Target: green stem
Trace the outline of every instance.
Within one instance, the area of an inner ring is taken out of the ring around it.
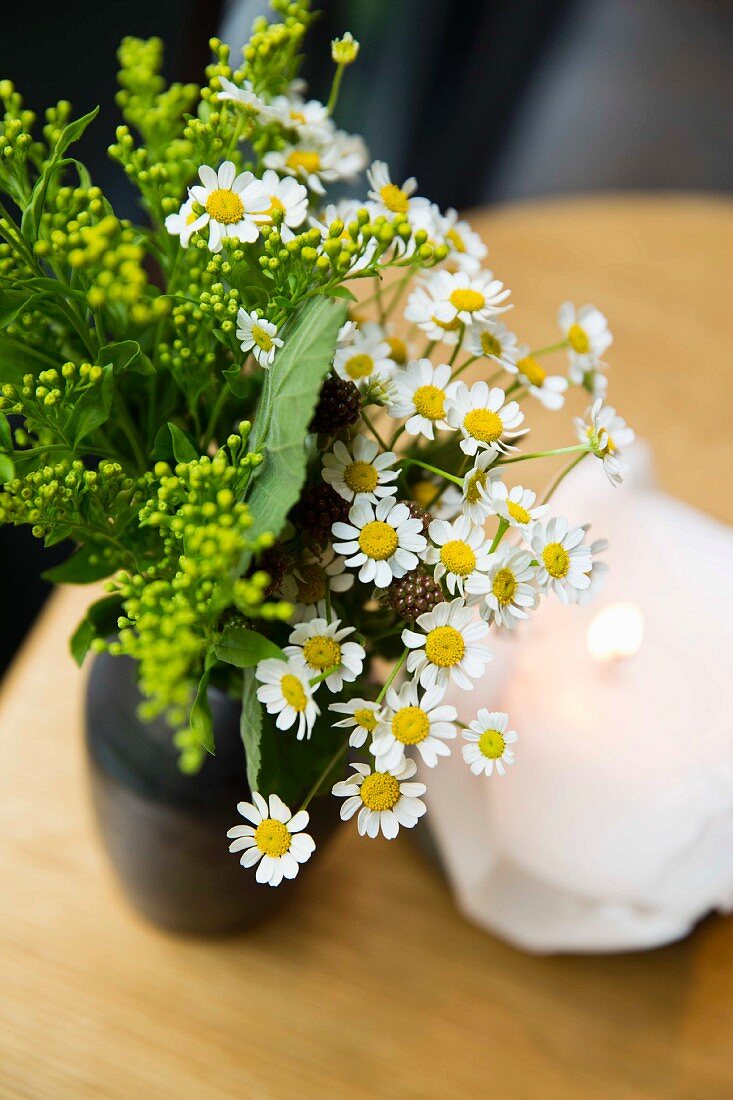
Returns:
[[[577,456],[564,470],[562,470],[551,485],[540,504],[547,504],[561,483],[570,471],[578,465],[590,452],[586,451]]]
[[[201,446],[204,450],[214,436],[215,429],[220,415],[225,405],[228,398],[228,387],[225,382],[221,388],[214,405],[201,440]]]
[[[451,381],[453,381],[460,376],[467,367],[477,360],[480,356],[474,355],[467,358],[457,369],[452,376]]]
[[[465,324],[461,322],[458,339],[450,358],[448,365],[452,367],[457,357],[462,345],[463,338],[465,331]]]
[[[393,435],[389,445],[389,450],[393,452],[396,442],[405,431],[406,429],[404,424],[401,426],[399,426]]]
[[[118,414],[118,421],[121,428],[130,445],[132,453],[141,473],[145,472],[148,464],[138,436],[136,428],[125,402],[118,391],[116,403]]]
[[[462,478],[458,477],[431,465],[416,459],[410,458],[401,458],[400,463],[408,465],[415,465],[439,476],[459,486],[463,484]]]
[[[547,451],[543,451],[525,454],[512,458],[499,460],[494,464],[497,466],[502,466],[526,460],[580,452],[589,453],[587,446],[583,444]]]
[[[569,340],[563,340],[556,343],[545,346],[538,349],[530,351],[529,355],[533,358],[567,348],[569,345]]]
[[[300,810],[305,810],[339,760],[346,754],[348,747],[348,740],[343,744],[330,759],[307,794],[300,807]]]
[[[339,64],[336,68],[329,97],[327,104],[327,112],[330,117],[335,108],[338,98],[345,65]]]
[[[509,526],[508,521],[500,517],[497,531],[490,547],[489,553],[493,553],[497,548]]]
[[[364,409],[362,408],[361,414],[362,418],[385,452],[390,449],[377,430],[371,421]]]
[[[406,647],[393,668],[387,680],[384,684],[377,697],[376,702],[377,704],[381,703],[387,692],[405,661],[410,650]]]

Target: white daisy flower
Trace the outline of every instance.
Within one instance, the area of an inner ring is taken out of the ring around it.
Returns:
[[[359,327],[350,344],[341,348],[337,348],[334,358],[334,368],[340,377],[354,382],[362,387],[377,378],[384,379],[391,378],[394,372],[395,365],[390,356],[390,347],[385,339],[381,328],[376,322],[367,322]]]
[[[397,460],[396,454],[390,451],[378,454],[379,448],[374,440],[364,435],[357,435],[351,445],[351,452],[344,442],[338,440],[334,443],[332,452],[324,453],[322,474],[323,480],[330,484],[342,498],[348,501],[368,501],[375,504],[379,498],[395,495],[397,488],[394,483],[400,472],[392,468]]]
[[[306,188],[290,176],[281,179],[273,169],[267,169],[263,174],[261,182],[269,198],[268,220],[274,221],[278,215],[280,236],[284,243],[292,240],[296,234],[292,231],[303,225],[308,212],[308,193]]]
[[[519,620],[528,618],[528,612],[537,606],[538,595],[533,583],[536,569],[531,565],[532,554],[527,551],[506,545],[500,546],[496,552],[490,555],[489,564],[485,574],[476,573],[467,581],[466,589],[472,605],[478,604],[481,616],[489,623],[496,622],[507,629],[513,629]]]
[[[573,589],[569,591],[569,601],[583,607],[591,603],[602,590],[605,585],[609,566],[605,562],[597,561],[595,557],[608,549],[610,544],[607,539],[602,538],[593,541],[589,547],[591,555],[591,567],[587,574],[591,583],[584,589]],[[583,528],[586,536],[590,528],[590,524],[584,524]]]
[[[435,429],[445,430],[449,427],[445,417],[445,401],[455,387],[450,384],[451,368],[445,364],[434,366],[429,359],[421,359],[407,365],[394,379],[393,399],[388,409],[389,414],[396,419],[406,418],[405,429],[408,434],[414,436],[420,434],[433,441]]]
[[[336,346],[337,350],[349,347],[352,345],[358,329],[357,323],[352,320],[347,320],[341,327],[338,332]]]
[[[222,240],[227,238],[250,243],[256,240],[259,235],[259,225],[267,220],[269,201],[262,183],[248,170],[237,175],[233,161],[224,161],[217,171],[207,165],[200,166],[198,174],[202,184],[190,187],[190,196],[205,209],[191,225],[191,233],[209,225],[209,248],[213,253],[221,252]]]
[[[472,469],[464,476],[461,496],[463,513],[474,526],[483,526],[488,515],[493,514],[488,491],[492,481],[500,476],[500,471],[490,469],[501,453],[494,445],[477,453]]]
[[[366,148],[359,135],[349,135],[342,131],[335,131],[326,141],[316,141],[305,138],[280,150],[273,150],[265,154],[264,163],[266,167],[274,169],[279,173],[293,176],[299,179],[312,191],[320,195],[325,193],[324,183],[354,179],[363,168],[367,158]]]
[[[340,815],[343,820],[348,820],[358,812],[357,824],[360,835],[376,838],[380,831],[388,839],[396,838],[400,827],[413,828],[428,809],[420,796],[426,794],[425,784],[410,781],[417,771],[417,764],[412,760],[404,760],[396,769],[381,769],[378,762],[373,772],[368,764],[360,763],[353,764],[354,773],[344,781],[336,783],[332,789],[334,796],[346,798],[341,808]]]
[[[381,499],[375,509],[369,502],[361,501],[351,506],[348,523],[337,521],[332,528],[334,538],[346,540],[334,543],[334,549],[347,558],[346,566],[359,570],[359,579],[364,583],[374,583],[377,588],[386,588],[394,578],[400,578],[418,566],[419,556],[424,552],[427,542],[422,532],[422,521],[411,517],[407,505],[390,497]]]
[[[411,650],[407,660],[407,672],[416,674],[422,686],[428,688],[438,685],[445,688],[452,679],[462,690],[472,690],[472,681],[483,676],[485,666],[492,658],[492,654],[480,641],[488,635],[488,625],[480,619],[475,619],[471,610],[460,597],[452,601],[438,604],[433,611],[420,615],[415,623],[424,633],[407,628],[402,633],[403,644]]]
[[[316,617],[306,622],[297,624],[291,633],[289,639],[290,644],[284,648],[284,654],[305,666],[311,678],[319,677],[329,669],[334,669],[325,680],[326,687],[333,692],[341,691],[344,682],[353,682],[361,673],[366,653],[363,647],[356,642],[344,640],[355,631],[353,627],[340,627],[341,620],[333,619],[330,623],[324,618]]]
[[[251,867],[257,864],[256,879],[259,883],[278,886],[283,878],[293,879],[297,876],[300,865],[309,859],[316,847],[313,837],[303,831],[309,823],[309,814],[304,809],[293,815],[276,793],[269,796],[269,804],[258,792],[252,792],[252,803],[244,802],[237,803],[237,810],[250,824],[233,826],[226,834],[232,841],[229,847],[230,852],[242,852],[240,862],[243,867]]]
[[[583,590],[590,586],[589,573],[592,567],[590,547],[581,544],[586,533],[583,527],[570,528],[567,520],[561,516],[550,520],[547,524],[537,523],[532,530],[529,541],[538,562],[536,580],[543,592],[554,591],[563,604],[574,601],[573,589]]]
[[[548,511],[549,505],[535,505],[536,495],[532,490],[517,485],[509,489],[504,482],[496,478],[491,480],[479,491],[490,507],[491,513],[498,515],[512,527],[519,529],[523,533],[528,533],[535,522]]]
[[[635,432],[628,426],[623,418],[617,415],[615,408],[603,405],[602,399],[597,399],[586,413],[587,421],[576,417],[574,421],[577,434],[581,442],[589,444],[594,455],[602,460],[605,473],[612,485],[619,485],[622,481],[625,470],[625,466],[619,449],[634,441]]]
[[[237,315],[237,322],[236,335],[240,343],[241,350],[246,353],[251,350],[258,364],[264,368],[269,368],[273,363],[277,349],[283,346],[283,340],[277,336],[278,330],[276,325],[265,318],[259,316],[256,310],[248,312],[240,306]]]
[[[544,407],[550,410],[557,410],[563,406],[567,389],[569,384],[567,378],[557,375],[549,375],[535,357],[530,355],[528,346],[523,346],[518,349],[519,356],[516,362],[516,369],[520,381],[525,384],[530,394],[539,400]]]
[[[368,737],[372,736],[379,720],[380,705],[376,702],[359,698],[354,698],[347,702],[340,702],[329,704],[329,710],[346,715],[348,717],[333,723],[333,728],[348,728],[352,729],[349,739],[349,747],[359,748],[364,745]]]
[[[511,765],[515,762],[514,753],[509,746],[517,741],[516,731],[507,731],[508,715],[502,712],[489,712],[485,707],[478,711],[476,719],[461,734],[468,743],[462,747],[462,755],[473,774],[490,776],[494,770],[502,777],[505,773],[505,765]]]
[[[287,730],[297,723],[297,740],[311,737],[313,726],[320,710],[314,700],[307,670],[301,661],[290,660],[286,661],[276,658],[267,658],[257,664],[255,674],[261,685],[257,690],[257,699],[265,705],[268,713],[277,715],[275,726],[281,730]]]
[[[489,546],[482,526],[475,526],[464,514],[451,523],[436,518],[429,524],[428,533],[433,545],[429,545],[424,557],[425,563],[435,566],[434,577],[438,582],[444,578],[449,591],[452,595],[464,593],[464,587],[474,574],[483,572],[488,568]]]
[[[294,605],[293,620],[297,622],[306,621],[318,616],[326,617],[326,596],[329,591],[338,594],[350,590],[355,580],[353,574],[346,572],[345,559],[336,553],[332,546],[328,546],[319,557],[307,552],[303,558],[283,580],[279,589],[283,598]]]
[[[374,216],[384,215],[389,218],[397,214],[407,215],[410,210],[416,206],[429,206],[428,200],[424,198],[413,198],[417,185],[416,179],[412,176],[404,182],[401,187],[395,184],[391,180],[388,166],[385,162],[377,160],[367,170],[367,178],[371,186],[368,195],[372,202],[371,211]]]
[[[472,355],[490,358],[509,373],[516,374],[516,363],[519,353],[516,334],[510,331],[501,321],[489,321],[470,326],[466,338],[466,348]]]
[[[177,213],[169,214],[165,220],[165,227],[170,234],[179,236],[181,245],[185,248],[189,243],[192,234],[195,230],[198,217],[195,211],[195,200],[190,196],[182,205]]]
[[[511,307],[502,305],[511,294],[499,280],[494,279],[492,271],[485,271],[473,276],[463,272],[436,271],[428,280],[425,286],[426,293],[433,301],[433,313],[439,322],[446,323],[457,321],[466,325],[490,321],[499,313]]]
[[[454,208],[450,208],[439,218],[438,225],[441,238],[450,250],[446,262],[471,275],[476,274],[487,254],[487,248],[479,234],[472,229],[468,222],[462,219]]]
[[[274,98],[269,106],[270,117],[278,122],[285,128],[297,131],[300,141],[313,141],[319,143],[327,142],[336,129],[325,105],[314,99],[306,101],[299,96],[280,95]]]
[[[436,301],[423,286],[417,286],[409,295],[404,313],[405,319],[413,323],[423,331],[431,341],[441,342],[447,345],[454,345],[458,343],[461,333],[461,321],[456,317],[444,321],[436,312]]]
[[[374,734],[370,750],[380,766],[390,768],[398,767],[405,757],[407,746],[415,746],[426,766],[433,767],[438,764],[438,757],[450,755],[450,748],[445,742],[456,737],[455,721],[458,715],[455,707],[443,704],[445,689],[436,686],[423,693],[421,699],[416,682],[408,681],[398,690],[392,688],[388,690],[384,707]]]
[[[244,80],[241,86],[235,85],[232,81],[220,76],[219,81],[222,89],[216,95],[216,100],[233,102],[244,109],[246,113],[263,121],[269,121],[271,114],[271,110],[253,90],[251,82]]]
[[[464,382],[459,382],[446,403],[447,420],[450,426],[461,431],[463,438],[460,445],[464,453],[473,456],[482,448],[492,448],[507,452],[510,448],[504,437],[515,437],[523,433],[519,427],[525,418],[517,402],[511,400],[505,404],[507,394],[499,387],[489,387],[485,381],[478,381],[469,388]]]
[[[578,381],[582,383],[582,374],[597,367],[603,355],[614,341],[605,316],[593,305],[587,304],[576,310],[572,302],[566,301],[559,308],[557,317],[558,325],[563,336],[570,344],[569,352],[572,364],[579,373]]]

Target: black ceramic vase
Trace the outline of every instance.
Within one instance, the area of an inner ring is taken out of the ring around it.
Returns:
[[[209,689],[217,753],[206,760],[199,774],[188,776],[179,771],[171,730],[162,719],[143,724],[135,713],[140,700],[133,660],[101,654],[94,660],[88,683],[86,706],[86,735],[93,803],[102,838],[118,877],[132,904],[153,923],[177,932],[221,935],[253,926],[275,908],[287,903],[298,889],[298,878],[275,889],[256,883],[254,874],[240,866],[237,855],[228,852],[227,828],[243,821],[236,812],[237,801],[250,800],[237,704],[220,691]],[[311,804],[309,832],[320,846],[339,821],[334,799],[318,799]]]

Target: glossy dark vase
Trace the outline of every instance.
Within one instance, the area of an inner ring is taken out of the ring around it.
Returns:
[[[227,828],[242,821],[235,808],[238,801],[250,799],[244,753],[239,731],[239,706],[215,688],[210,691],[217,754],[207,759],[197,776],[181,774],[170,728],[161,720],[142,724],[135,711],[140,701],[133,660],[103,654],[95,659],[88,682],[86,705],[86,736],[93,803],[104,844],[121,883],[132,904],[151,921],[175,932],[221,935],[253,926],[275,908],[284,906],[298,889],[298,878],[275,889],[255,883],[254,872],[241,868],[237,855],[228,852]],[[320,846],[339,821],[333,799],[317,799],[311,804],[309,832]]]

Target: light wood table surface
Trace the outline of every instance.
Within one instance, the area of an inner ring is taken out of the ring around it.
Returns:
[[[0,1097],[39,1100],[118,1098],[279,1100],[283,1098],[564,1098],[730,1098],[733,1094],[733,919],[709,918],[688,940],[655,952],[611,957],[527,957],[471,927],[458,916],[444,885],[407,842],[362,841],[348,826],[305,872],[298,902],[252,934],[221,941],[175,939],[143,924],[120,896],[93,829],[88,802],[81,736],[83,679],[67,656],[66,639],[89,593],[65,590],[55,597],[6,680],[0,700]],[[477,219],[490,247],[490,263],[514,291],[513,323],[533,341],[552,336],[555,308],[564,297],[597,303],[609,317],[617,340],[610,354],[613,399],[635,427],[655,444],[663,486],[723,520],[732,521],[731,418],[733,391],[730,290],[733,279],[733,206],[717,199],[632,196],[502,208]]]

